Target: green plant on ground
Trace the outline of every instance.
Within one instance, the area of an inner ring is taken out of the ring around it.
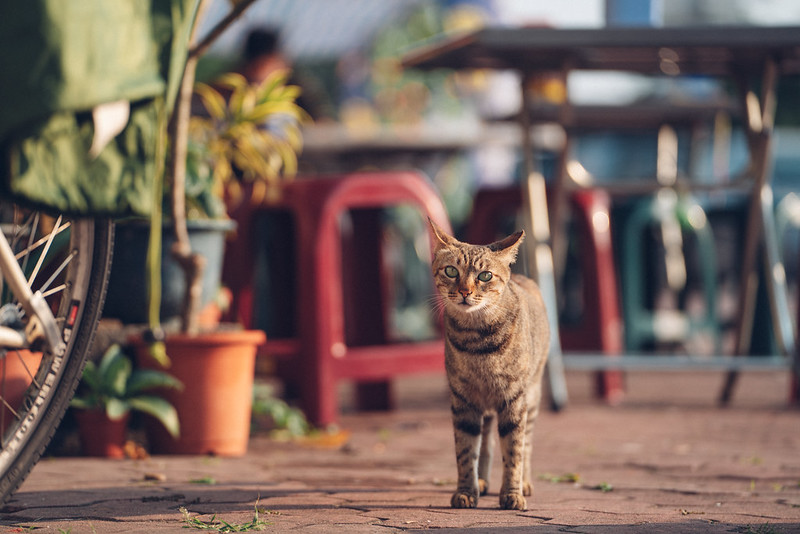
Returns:
[[[192,484],[205,485],[216,485],[217,481],[213,477],[209,476],[203,476],[205,477],[193,478],[188,481]]]
[[[215,513],[209,521],[202,521],[199,517],[190,515],[189,511],[183,506],[179,510],[183,516],[184,523],[186,523],[185,528],[222,533],[228,533],[258,531],[263,530],[271,524],[260,519],[259,514],[258,501],[254,507],[254,514],[252,520],[248,522],[239,524],[230,523],[220,519],[218,520]]]
[[[253,403],[253,415],[257,425],[259,420],[264,418],[268,419],[268,423],[264,425],[269,428],[273,437],[280,439],[289,439],[296,437],[308,435],[313,429],[300,409],[289,406],[286,402],[274,396],[272,388],[266,384],[255,384],[253,391],[254,396]]]
[[[148,392],[158,388],[183,389],[183,384],[171,375],[162,371],[146,369],[134,369],[131,361],[119,345],[114,344],[105,351],[98,365],[92,361],[87,362],[83,374],[79,391],[69,404],[76,409],[93,410],[104,410],[110,420],[119,420],[133,409],[153,416],[176,438],[179,434],[179,422],[176,410],[166,399]]]
[[[576,484],[580,482],[581,478],[578,473],[567,473],[560,475],[554,475],[550,473],[545,473],[540,475],[539,474],[539,479],[548,481],[555,484],[562,483],[571,483]]]
[[[605,493],[612,491],[613,491],[613,487],[610,483],[604,482],[602,482],[598,484],[591,488],[602,492]]]

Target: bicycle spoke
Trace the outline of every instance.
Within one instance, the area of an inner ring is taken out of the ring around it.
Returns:
[[[66,289],[66,284],[62,284],[60,285],[55,287],[49,290],[42,293],[43,298],[47,298]]]
[[[57,228],[54,228],[52,232],[46,236],[42,237],[34,243],[30,243],[22,250],[15,255],[16,259],[19,260],[23,258],[23,256],[29,255],[39,247],[48,241],[50,241],[57,235],[70,228],[71,224],[68,220]]]
[[[33,229],[38,227],[39,217],[39,212],[35,212],[28,218],[30,222],[25,222],[21,225],[17,227],[17,236],[21,236],[23,229],[28,228],[27,232],[28,234],[28,242],[25,251],[21,253],[25,255],[23,262],[21,263],[21,267],[24,273],[30,257],[28,252],[25,252],[31,250],[32,242],[35,237],[35,233]],[[19,261],[20,257],[18,254],[17,258]]]
[[[36,277],[44,262],[45,258],[49,252],[52,243],[54,238],[55,238],[56,232],[50,232],[46,243],[39,257],[36,265],[28,280],[28,285],[32,286],[33,281]],[[60,224],[61,220],[61,216],[59,216],[56,222],[55,227],[57,228]]]
[[[19,351],[14,351],[18,360],[23,367],[31,382],[33,384],[37,387],[41,387],[40,383],[36,380],[35,373],[31,371],[31,370],[27,364]]]
[[[75,255],[75,253],[73,250],[64,260],[46,282],[42,286],[37,289],[43,293],[46,293],[51,284],[52,284],[67,265],[71,262]]]

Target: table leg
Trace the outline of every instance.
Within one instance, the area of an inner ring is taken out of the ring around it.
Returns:
[[[770,182],[770,165],[772,134],[776,101],[777,68],[774,61],[768,61],[764,69],[761,88],[761,99],[756,97],[747,80],[742,78],[740,85],[750,154],[753,183],[749,205],[740,283],[740,293],[736,329],[735,355],[743,355],[748,351],[751,340],[758,280],[757,258],[761,253],[764,263],[764,276],[770,302],[770,310],[775,336],[781,351],[786,356],[793,356],[795,343],[786,294],[785,275],[779,256],[774,220]],[[730,400],[738,375],[734,370],[728,373],[719,401],[724,404]]]
[[[545,181],[543,175],[534,169],[533,154],[533,145],[530,133],[529,98],[526,88],[526,79],[522,79],[522,107],[520,124],[522,128],[522,146],[526,177],[523,183],[523,218],[527,237],[524,245],[527,265],[531,275],[538,283],[547,308],[550,330],[550,348],[547,371],[550,388],[551,401],[553,409],[558,410],[566,406],[568,397],[558,326],[558,310],[556,296],[553,257],[550,241],[550,232]]]

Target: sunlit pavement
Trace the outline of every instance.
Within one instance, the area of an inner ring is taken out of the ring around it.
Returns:
[[[730,407],[718,408],[715,399],[723,380],[722,374],[638,373],[627,376],[628,395],[622,406],[610,408],[591,397],[592,375],[569,374],[571,401],[567,409],[557,414],[544,410],[536,430],[534,467],[536,488],[525,512],[498,510],[500,459],[497,453],[489,493],[474,510],[455,510],[448,507],[456,473],[445,383],[440,376],[402,379],[398,385],[398,409],[390,413],[344,414],[339,425],[348,439],[291,443],[275,441],[264,435],[254,435],[245,458],[226,458],[161,456],[142,460],[111,460],[62,457],[42,460],[0,516],[0,532],[20,532],[31,526],[46,532],[97,533],[138,532],[183,532],[227,524],[245,531],[260,528],[270,532],[380,532],[449,529],[460,532],[687,533],[723,532],[762,533],[800,532],[800,411],[786,408],[789,379],[784,373],[743,374]]]

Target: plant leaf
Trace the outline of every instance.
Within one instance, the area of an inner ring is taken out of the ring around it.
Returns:
[[[116,398],[108,398],[106,404],[106,413],[109,419],[116,421],[124,417],[130,410],[131,406],[124,400]]]
[[[273,101],[268,101],[256,106],[249,115],[247,118],[255,122],[262,122],[267,118],[277,114],[282,114],[297,119],[299,115],[297,106],[293,102]]]
[[[76,396],[70,400],[70,406],[77,409],[85,409],[85,410],[97,408],[99,404],[95,396],[80,397]]]
[[[240,90],[247,87],[248,83],[246,79],[241,73],[229,72],[228,73],[222,74],[215,82],[218,86],[229,89],[233,91]]]
[[[177,412],[173,406],[166,400],[160,397],[145,395],[141,395],[127,400],[132,408],[152,416],[158,420],[173,437],[177,438],[180,434],[180,426]]]
[[[105,353],[101,362],[99,369],[102,390],[109,395],[122,398],[125,394],[125,388],[129,377],[132,371],[132,364],[129,358],[125,356],[121,349],[118,345],[113,345]]]
[[[303,143],[302,131],[301,131],[299,126],[295,123],[290,123],[285,125],[284,132],[287,141],[294,150],[299,151],[302,149]]]
[[[257,96],[253,90],[248,87],[243,92],[243,97],[241,103],[241,109],[239,110],[239,114],[237,118],[241,119],[249,116],[257,104]]]
[[[230,96],[228,102],[228,108],[233,120],[241,116],[247,91],[247,87],[241,87],[233,91]]]
[[[108,347],[101,358],[97,367],[98,372],[100,377],[107,374],[109,366],[111,366],[119,357],[123,356],[121,347],[118,344],[114,344]]]
[[[302,89],[296,85],[288,85],[283,87],[278,97],[278,99],[282,101],[294,103],[297,99],[302,93]]]
[[[199,96],[204,107],[208,113],[213,119],[220,120],[224,120],[226,116],[226,105],[225,100],[220,93],[210,86],[199,81],[195,86],[194,91]]]
[[[277,69],[269,74],[261,83],[258,87],[257,91],[260,97],[258,101],[262,102],[268,98],[272,98],[272,93],[275,89],[284,85],[288,79],[290,74],[290,69]]]
[[[152,369],[137,369],[131,375],[128,380],[127,387],[127,395],[132,397],[145,390],[157,388],[164,388],[182,390],[184,386],[180,380],[165,372]]]
[[[92,361],[87,361],[85,365],[83,373],[82,378],[88,389],[95,391],[99,391],[101,381],[97,365]]]
[[[298,167],[298,163],[296,153],[289,143],[285,142],[280,142],[276,147],[280,155],[283,162],[284,173],[288,176],[293,176],[297,173]]]

